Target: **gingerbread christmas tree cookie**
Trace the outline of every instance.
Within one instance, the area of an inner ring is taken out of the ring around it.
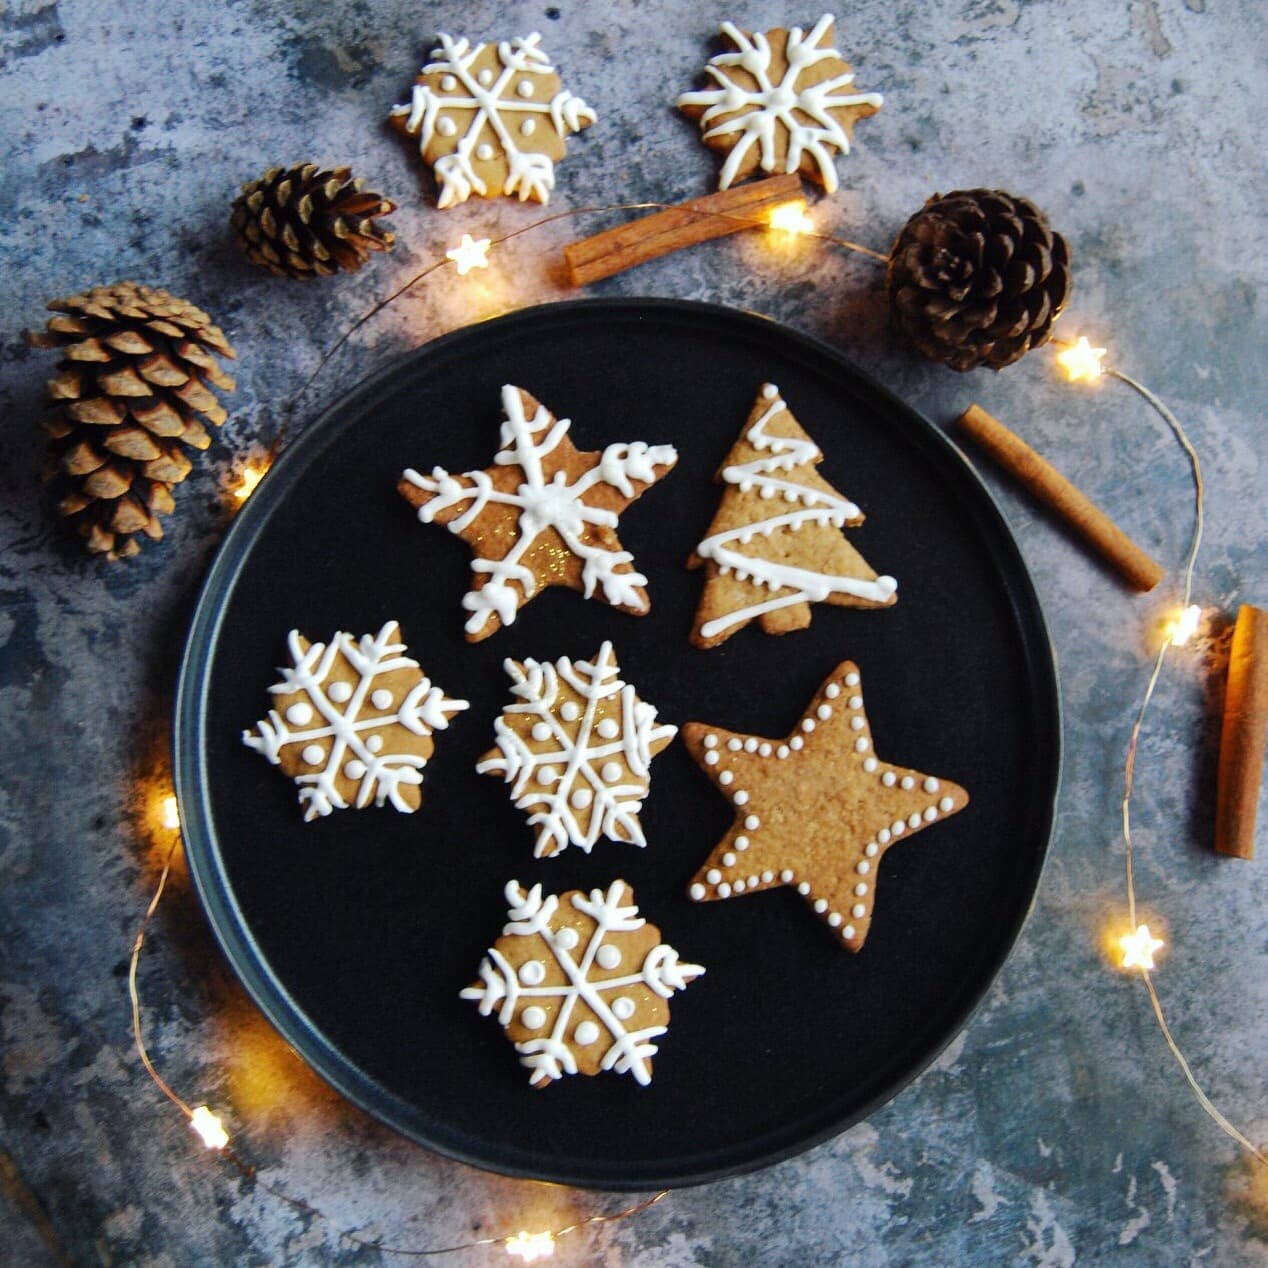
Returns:
[[[854,92],[852,71],[833,45],[833,16],[825,13],[807,34],[800,27],[748,33],[725,21],[721,29],[732,49],[711,59],[705,70],[715,86],[681,95],[677,104],[686,114],[699,120],[705,144],[726,154],[719,181],[720,190],[757,172],[801,172],[832,192],[839,186],[833,158],[836,152],[848,154],[855,121],[875,114],[883,104],[881,94]]]
[[[633,556],[623,549],[616,530],[620,513],[675,465],[678,452],[671,446],[637,442],[611,444],[601,451],[578,451],[569,439],[570,419],[559,419],[523,389],[508,385],[501,390],[505,414],[500,447],[490,467],[453,476],[439,465],[428,476],[407,468],[397,487],[425,523],[441,523],[472,546],[474,582],[462,605],[471,614],[465,625],[468,641],[480,641],[513,621],[519,609],[546,586],[564,585],[638,616],[649,611],[645,576],[633,569]]]
[[[607,888],[543,896],[540,884],[527,891],[514,880],[505,887],[510,920],[479,967],[479,980],[461,992],[462,998],[477,1002],[482,1015],[495,1014],[529,1072],[531,1086],[543,1087],[567,1074],[594,1075],[605,1070],[632,1075],[639,1084],[650,1084],[657,1045],[651,1041],[666,1033],[669,1019],[668,999],[706,971],[701,966],[681,961],[673,948],[661,942],[660,930],[640,917],[628,884],[618,879]]]
[[[739,439],[716,476],[725,489],[708,533],[689,560],[689,567],[703,567],[707,576],[691,638],[696,647],[714,647],[756,618],[766,633],[780,634],[809,626],[811,602],[855,607],[884,607],[895,602],[897,583],[890,576],[878,576],[844,536],[843,528],[863,523],[862,511],[817,474],[815,468],[824,457],[785,404],[774,384],[763,385]]]
[[[688,750],[735,809],[735,821],[691,882],[689,894],[697,902],[725,899],[778,886],[793,886],[844,945],[854,952],[862,947],[870,927],[879,863],[890,846],[963,810],[970,797],[964,788],[948,780],[894,764],[876,755],[864,706],[858,667],[847,660],[826,680],[791,733],[781,740],[755,736],[692,722],[682,728]]]
[[[540,36],[535,33],[521,39],[472,45],[468,40],[443,34],[417,78],[410,101],[392,109],[390,122],[405,135],[417,137],[421,157],[432,166],[440,186],[438,206],[443,209],[463,202],[474,193],[482,196],[513,195],[547,204],[555,182],[555,164],[565,155],[565,137],[594,123],[596,116],[583,100],[566,90],[540,45]]]
[[[466,701],[447,698],[406,652],[397,622],[389,620],[376,635],[338,632],[326,643],[312,643],[296,629],[287,636],[291,664],[280,669],[281,679],[270,688],[274,706],[241,739],[296,782],[305,820],[326,816],[336,809],[390,804],[406,814],[419,809],[424,768],[434,751],[433,732],[447,728],[451,715],[470,707]]]

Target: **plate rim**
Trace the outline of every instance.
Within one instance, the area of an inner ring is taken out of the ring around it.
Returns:
[[[232,971],[272,1026],[322,1080],[375,1120],[436,1154],[495,1174],[611,1191],[694,1186],[768,1167],[831,1139],[888,1104],[926,1070],[968,1025],[1008,960],[1034,908],[1051,849],[1064,765],[1063,709],[1056,653],[1044,610],[1022,551],[996,498],[961,449],[939,427],[826,340],[751,310],[706,301],[654,297],[586,297],[533,305],[449,331],[388,360],[324,404],[278,456],[262,488],[266,496],[253,495],[231,523],[200,586],[180,659],[172,727],[173,771],[186,862],[203,912]],[[688,1155],[675,1168],[638,1164],[620,1175],[599,1176],[573,1168],[521,1166],[436,1139],[409,1119],[422,1112],[351,1061],[323,1034],[271,969],[238,906],[225,873],[211,813],[207,764],[199,742],[208,704],[208,683],[225,611],[255,538],[304,468],[302,460],[360,400],[372,395],[405,364],[480,335],[491,327],[532,323],[546,316],[568,319],[580,311],[625,319],[657,312],[756,327],[762,324],[816,356],[828,358],[885,407],[905,416],[959,469],[997,531],[996,548],[1005,548],[1016,573],[1010,589],[1021,627],[1034,626],[1022,641],[1035,699],[1041,701],[1050,723],[1041,743],[1051,752],[1051,787],[1037,807],[1037,836],[1043,839],[1026,877],[1028,893],[977,986],[947,1025],[945,1034],[894,1083],[849,1113],[808,1132],[790,1131],[777,1146],[745,1151],[727,1148],[730,1163],[692,1166]]]

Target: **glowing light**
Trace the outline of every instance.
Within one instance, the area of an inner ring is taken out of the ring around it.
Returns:
[[[190,1119],[190,1126],[200,1137],[208,1149],[219,1150],[224,1148],[228,1143],[229,1138],[223,1127],[220,1118],[205,1105],[193,1109]]]
[[[554,1234],[548,1231],[533,1233],[522,1231],[506,1239],[505,1246],[508,1255],[520,1258],[527,1263],[553,1256],[555,1241]]]
[[[1197,632],[1201,620],[1202,610],[1198,605],[1190,605],[1179,613],[1171,624],[1168,635],[1169,641],[1175,646],[1179,647],[1187,645]]]
[[[270,464],[266,461],[254,461],[247,464],[241,471],[237,485],[232,489],[232,497],[239,502],[244,502],[260,483]]]
[[[769,224],[772,229],[795,236],[815,232],[815,223],[807,214],[805,200],[796,200],[776,206],[769,215]]]
[[[1067,345],[1057,356],[1057,362],[1065,372],[1070,382],[1076,382],[1082,380],[1093,382],[1100,378],[1104,372],[1102,365],[1107,349],[1102,347],[1092,347],[1085,336],[1080,336],[1075,343]]]
[[[464,233],[459,245],[446,252],[446,258],[454,262],[459,276],[465,276],[474,268],[489,268],[487,256],[491,239],[485,238],[475,240],[468,234]]]
[[[164,829],[179,830],[181,824],[177,800],[174,795],[167,795],[162,798],[160,805],[161,822]]]
[[[1139,925],[1134,933],[1122,936],[1117,940],[1122,952],[1121,967],[1125,969],[1138,968],[1147,971],[1155,969],[1154,954],[1165,945],[1164,940],[1153,938],[1147,925]]]

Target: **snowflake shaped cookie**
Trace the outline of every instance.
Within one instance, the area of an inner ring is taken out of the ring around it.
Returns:
[[[535,857],[551,857],[572,844],[588,854],[599,837],[646,846],[638,815],[650,787],[650,760],[670,743],[678,729],[671,725],[656,725],[657,709],[638,698],[633,687],[621,679],[611,642],[604,642],[593,662],[561,658],[553,663],[505,661],[517,702],[507,706],[495,723],[497,746],[481,759],[476,770],[504,776],[516,808],[530,812],[529,825],[537,827]]]
[[[617,879],[607,889],[543,896],[540,884],[526,891],[514,880],[505,887],[510,921],[479,967],[479,981],[463,990],[460,997],[478,1002],[481,1015],[495,1014],[519,1053],[533,1087],[543,1087],[567,1074],[594,1075],[604,1070],[632,1074],[639,1084],[650,1084],[656,1046],[652,1040],[666,1033],[669,1019],[668,998],[706,971],[700,966],[680,961],[677,951],[661,942],[659,929],[640,917],[627,883]]]
[[[616,530],[620,512],[675,465],[678,452],[670,445],[611,444],[601,451],[578,451],[569,439],[570,419],[558,419],[526,391],[508,384],[501,389],[505,414],[500,447],[490,468],[453,475],[438,465],[428,476],[407,468],[397,488],[416,509],[423,523],[438,522],[473,546],[474,585],[462,604],[471,615],[465,625],[468,641],[479,641],[514,621],[518,609],[548,585],[564,585],[639,616],[649,611],[645,576],[633,569],[632,555],[622,549]]]
[[[299,785],[299,800],[308,821],[348,807],[390,803],[400,812],[411,813],[420,807],[423,770],[434,751],[432,732],[447,728],[451,715],[469,707],[467,701],[450,699],[424,675],[418,663],[405,655],[398,624],[391,620],[375,635],[335,634],[328,644],[310,642],[296,629],[287,636],[292,665],[280,668],[281,680],[269,688],[275,700],[266,718],[242,734],[243,742],[279,767]]]
[[[583,100],[564,89],[554,67],[539,46],[539,33],[506,42],[472,45],[464,38],[454,39],[444,33],[417,78],[410,102],[393,108],[390,122],[406,135],[418,137],[420,154],[433,168],[441,187],[437,206],[442,209],[464,202],[473,193],[483,196],[512,195],[546,204],[555,182],[554,164],[565,155],[565,137],[595,122],[596,116]]]
[[[798,27],[748,34],[727,21],[720,28],[733,48],[711,59],[705,70],[717,87],[681,94],[677,104],[686,114],[699,120],[706,145],[728,154],[719,178],[720,190],[753,174],[758,168],[767,173],[800,171],[820,183],[829,194],[837,190],[838,180],[833,160],[835,150],[848,155],[854,122],[877,113],[883,102],[881,94],[851,92],[854,75],[833,45],[833,15],[824,14],[808,34]]]

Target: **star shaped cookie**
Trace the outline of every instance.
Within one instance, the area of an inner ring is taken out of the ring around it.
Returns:
[[[513,622],[519,609],[546,586],[563,585],[640,616],[649,610],[645,576],[634,569],[632,555],[623,549],[616,530],[620,513],[675,465],[678,452],[671,446],[636,442],[611,444],[601,451],[578,451],[569,439],[570,419],[558,419],[525,390],[508,384],[501,389],[504,412],[500,447],[489,468],[453,475],[437,465],[428,476],[407,468],[397,488],[417,512],[422,523],[439,522],[472,546],[474,582],[462,605],[471,614],[465,625],[468,642],[480,641]]]
[[[700,723],[686,723],[682,733],[689,751],[735,808],[735,822],[690,883],[689,894],[696,902],[722,899],[783,885],[794,886],[846,947],[858,952],[870,927],[879,863],[890,846],[962,810],[969,801],[967,790],[950,781],[890,763],[876,755],[864,707],[858,667],[847,660],[822,685],[794,730],[782,741],[743,734]]]

